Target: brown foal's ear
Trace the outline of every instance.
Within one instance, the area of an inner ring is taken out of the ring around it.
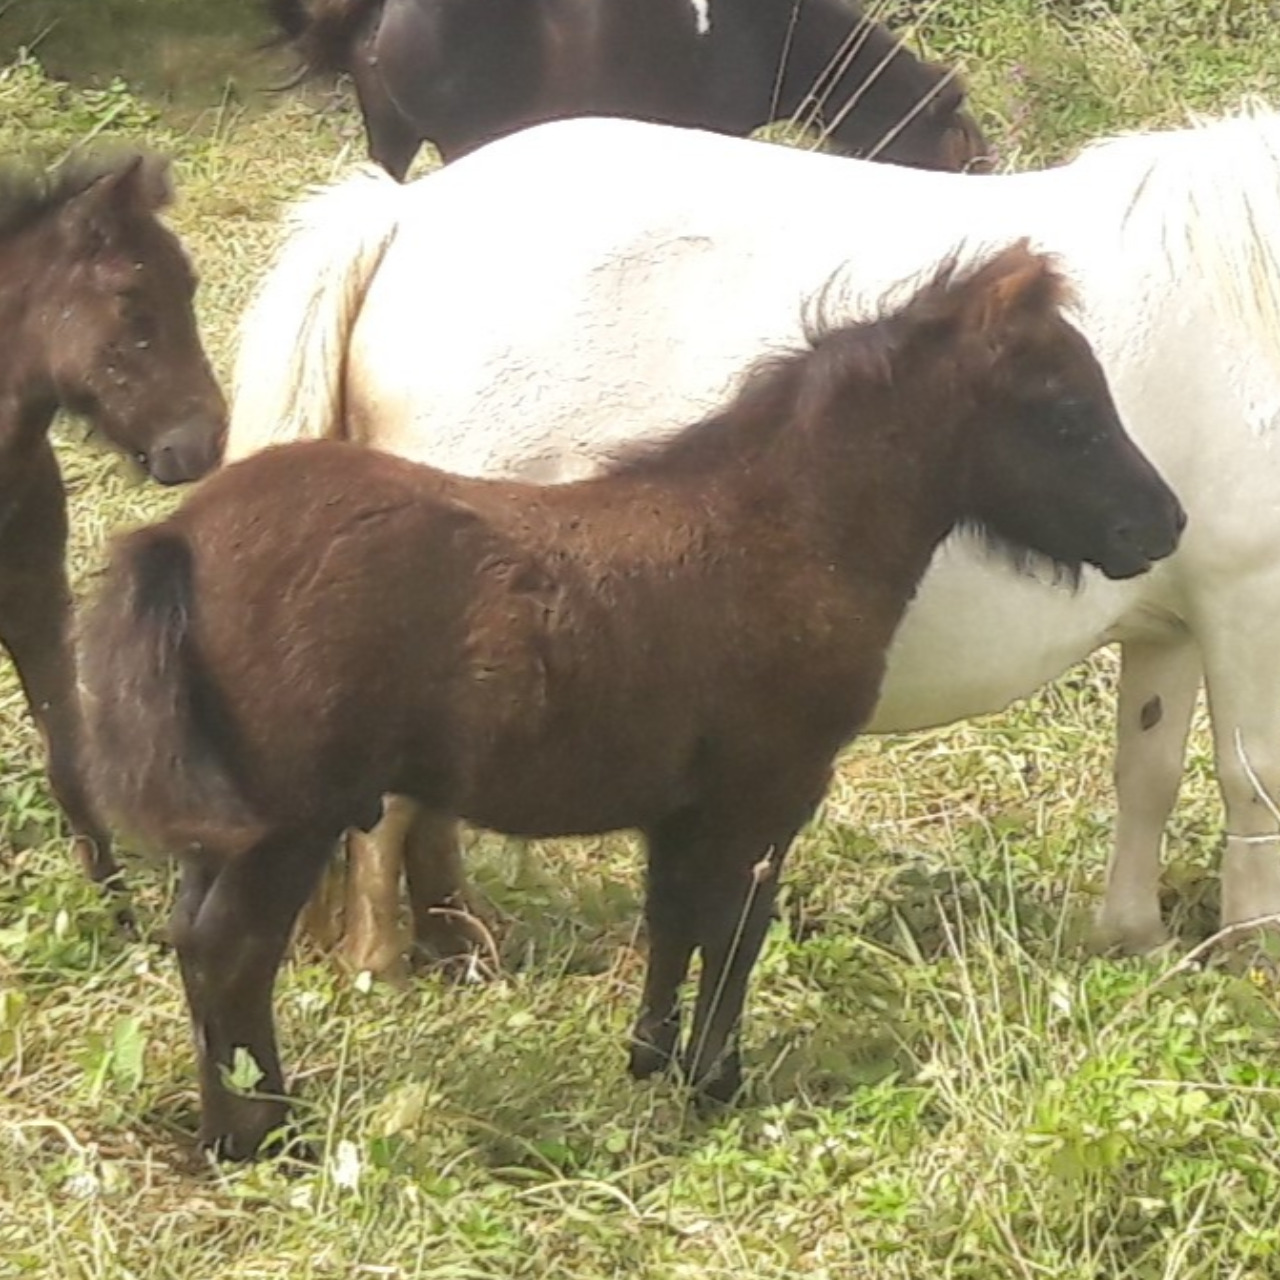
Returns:
[[[994,256],[959,286],[965,327],[994,345],[1000,345],[1013,327],[1021,329],[1053,318],[1061,307],[1072,299],[1070,288],[1049,257],[1032,251],[1025,237]]]

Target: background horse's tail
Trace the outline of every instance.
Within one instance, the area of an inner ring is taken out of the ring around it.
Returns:
[[[232,765],[231,724],[225,708],[205,670],[193,634],[195,598],[192,549],[180,532],[165,524],[137,531],[118,542],[100,595],[83,620],[80,638],[80,679],[85,711],[85,774],[93,800],[104,816],[157,852],[178,854],[197,846],[216,854],[231,855],[251,847],[265,831],[244,795]]]
[[[236,461],[269,445],[299,440],[339,437],[343,434],[345,370],[348,344],[368,287],[396,233],[403,201],[409,188],[394,181],[380,168],[368,166],[296,205],[288,215],[289,233],[242,320],[233,381],[233,402],[224,462]]]
[[[267,0],[266,9],[281,33],[279,43],[288,44],[297,52],[303,63],[299,78],[330,73],[346,72],[350,70],[354,48],[367,17],[382,4],[383,0],[295,0]]]

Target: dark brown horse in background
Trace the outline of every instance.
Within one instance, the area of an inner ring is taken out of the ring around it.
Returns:
[[[162,484],[175,484],[201,477],[219,462],[227,409],[201,345],[193,312],[195,279],[179,242],[155,215],[172,197],[165,163],[156,158],[132,156],[108,165],[68,167],[50,180],[18,168],[0,171],[0,399],[0,640],[13,658],[31,711],[45,744],[50,785],[68,818],[85,872],[104,885],[117,875],[108,836],[86,799],[79,772],[80,723],[70,632],[71,596],[65,559],[68,525],[62,477],[47,432],[58,408],[82,414],[108,440],[134,457]]]
[[[553,487],[461,478],[341,442],[316,442],[271,449],[214,475],[172,519],[124,538],[82,636],[92,790],[129,831],[182,859],[182,887],[172,923],[200,1059],[204,1139],[231,1156],[247,1157],[286,1114],[272,1013],[272,985],[293,924],[344,827],[373,823],[388,790],[503,832],[542,837],[637,827],[647,836],[649,964],[630,1068],[642,1077],[672,1062],[680,1035],[679,991],[695,950],[703,964],[684,1069],[695,1086],[722,1100],[739,1090],[738,1022],[787,849],[826,789],[833,758],[873,711],[891,638],[936,546],[961,522],[1022,554],[1034,550],[1073,573],[1086,561],[1117,577],[1138,574],[1175,548],[1184,518],[1174,496],[1124,432],[1091,348],[1060,313],[1065,286],[1044,259],[1017,245],[967,276],[949,268],[887,319],[814,334],[811,349],[761,365],[726,410],[597,479]],[[250,1052],[263,1073],[261,1097],[231,1091],[222,1076],[239,1048]]]
[[[266,0],[285,39],[300,52],[306,72],[349,72],[355,82],[372,159],[402,180],[423,140],[434,142],[446,162],[518,129],[555,119],[586,115],[623,116],[743,136],[776,118],[817,126],[842,153],[927,168],[962,170],[988,155],[978,124],[963,110],[965,91],[953,71],[919,60],[887,29],[844,0]]]

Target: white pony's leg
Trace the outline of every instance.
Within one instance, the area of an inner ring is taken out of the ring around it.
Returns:
[[[1242,620],[1236,611],[1237,626],[1227,626],[1203,642],[1209,706],[1213,726],[1217,775],[1225,807],[1226,845],[1222,860],[1222,924],[1229,925],[1280,913],[1280,737],[1280,699],[1276,691],[1275,628]]]
[[[347,873],[344,934],[337,950],[342,961],[357,972],[366,971],[393,984],[402,980],[406,973],[407,934],[401,925],[401,884],[406,836],[417,806],[403,797],[385,796],[381,821],[368,833],[353,830],[347,833]]]
[[[1168,935],[1161,917],[1158,896],[1164,828],[1175,803],[1182,776],[1186,741],[1201,677],[1201,662],[1196,645],[1189,637],[1172,643],[1128,642],[1122,645],[1115,769],[1117,811],[1114,849],[1108,867],[1105,896],[1097,917],[1097,943],[1103,947],[1141,953],[1163,943]]]

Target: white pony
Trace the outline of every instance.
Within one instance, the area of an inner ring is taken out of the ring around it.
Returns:
[[[906,170],[624,120],[576,120],[542,126],[504,140],[404,188],[372,173],[355,176],[306,202],[243,327],[228,458],[283,440],[344,435],[458,472],[557,481],[596,471],[620,445],[691,422],[722,400],[755,357],[798,340],[807,303],[835,274],[850,313],[872,311],[892,289],[955,250],[982,252],[1023,235],[1057,256],[1081,294],[1080,322],[1107,371],[1127,426],[1181,497],[1190,521],[1180,552],[1142,579],[1111,583],[1089,569],[1078,592],[1017,571],[960,537],[943,546],[894,643],[873,731],[902,732],[1002,709],[1110,641],[1121,642],[1115,845],[1099,922],[1106,941],[1141,950],[1165,937],[1157,899],[1162,834],[1180,783],[1186,735],[1202,673],[1207,685],[1228,834],[1221,872],[1224,923],[1280,912],[1280,825],[1265,795],[1280,795],[1280,702],[1274,690],[1280,602],[1280,117],[1259,110],[1190,130],[1121,137],[1089,148],[1072,164],[1036,174],[972,177]]]

